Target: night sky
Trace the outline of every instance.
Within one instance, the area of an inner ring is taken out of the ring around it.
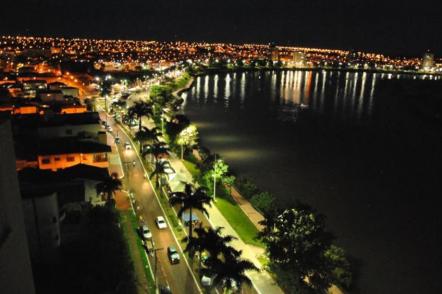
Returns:
[[[49,36],[84,37],[160,40],[215,41],[242,43],[251,42],[285,44],[326,48],[338,48],[371,51],[399,55],[420,55],[428,48],[438,56],[442,56],[442,22],[440,1],[423,0],[419,1],[378,0],[229,0],[222,1],[208,0],[81,0],[74,1],[64,0],[18,0],[16,1],[4,1],[0,10],[0,34],[11,34]]]

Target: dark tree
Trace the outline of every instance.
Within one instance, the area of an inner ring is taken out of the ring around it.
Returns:
[[[139,125],[139,131],[141,131],[142,123],[142,117],[152,117],[153,113],[152,107],[149,103],[138,101],[136,101],[128,110],[128,115],[130,119],[138,119]]]
[[[154,170],[149,177],[150,179],[155,178],[155,183],[157,188],[159,188],[163,178],[168,175],[167,170],[171,168],[169,162],[167,161],[157,161],[155,164],[155,168]]]
[[[333,236],[325,229],[325,217],[307,206],[299,204],[294,208],[288,209],[277,215],[268,215],[264,222],[265,228],[261,234],[261,238],[265,242],[272,267],[278,271],[283,271],[291,274],[294,279],[291,286],[299,292],[304,293],[312,291],[316,293],[325,293],[332,283],[336,282],[334,271],[339,264],[333,261],[342,259],[338,252],[332,246]]]
[[[141,130],[140,130],[135,133],[135,137],[140,143],[140,153],[144,152],[143,151],[143,143],[147,141],[156,142],[158,142],[158,136],[162,135],[161,134],[160,130],[157,128],[148,129],[147,127],[141,127]]]
[[[120,190],[122,186],[122,181],[118,178],[117,174],[114,173],[110,176],[109,176],[101,182],[96,185],[96,188],[97,194],[101,194],[101,193],[106,195],[107,202],[110,203],[114,195],[115,191]]]
[[[152,155],[155,160],[155,162],[162,156],[167,154],[169,150],[168,146],[165,143],[161,142],[157,142],[152,144],[144,146],[145,147],[142,152],[143,159],[144,158],[148,155]]]
[[[178,217],[182,218],[182,216],[185,211],[189,211],[189,232],[188,237],[189,243],[192,239],[192,229],[193,225],[192,218],[192,209],[198,210],[209,216],[207,211],[203,205],[211,205],[212,198],[207,195],[204,189],[200,188],[194,189],[191,184],[186,184],[184,192],[179,192],[171,193],[169,200],[171,205],[180,204],[181,206],[178,212]]]
[[[251,285],[251,280],[246,276],[245,272],[251,270],[258,271],[259,269],[251,262],[240,258],[241,253],[239,251],[237,255],[231,254],[226,255],[221,258],[212,259],[208,259],[205,264],[208,267],[202,269],[202,273],[214,277],[213,282],[213,286],[220,286],[226,292],[232,290],[240,290],[243,284]]]

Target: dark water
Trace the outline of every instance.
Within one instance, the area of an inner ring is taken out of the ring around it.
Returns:
[[[327,216],[329,228],[338,237],[338,241],[357,261],[359,272],[356,293],[442,293],[440,273],[442,265],[440,227],[441,223],[439,200],[441,193],[441,115],[442,85],[434,78],[402,76],[363,73],[294,71],[278,73],[273,72],[224,74],[198,77],[191,91],[183,94],[186,99],[185,113],[198,125],[204,145],[223,156],[236,172],[253,178],[261,188],[271,191],[281,203],[288,203],[295,199],[308,203]]]

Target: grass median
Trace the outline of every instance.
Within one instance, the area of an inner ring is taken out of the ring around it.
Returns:
[[[130,211],[122,211],[119,213],[120,217],[120,221],[123,232],[124,239],[125,239],[128,245],[129,251],[130,256],[134,265],[135,273],[139,276],[141,275],[140,271],[142,266],[145,278],[147,282],[148,293],[155,293],[155,285],[154,278],[151,271],[150,266],[145,253],[145,249],[142,244],[141,240],[136,233],[138,226],[138,222],[136,216]],[[137,265],[137,260],[143,262]],[[142,277],[138,277],[139,280]]]

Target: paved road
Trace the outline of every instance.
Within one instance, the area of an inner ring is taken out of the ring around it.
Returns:
[[[111,117],[107,120],[112,127],[115,134],[116,132],[122,141],[119,145],[119,149],[124,168],[126,185],[127,189],[135,193],[136,204],[135,207],[139,216],[141,216],[152,232],[153,236],[153,240],[156,248],[163,248],[157,251],[158,262],[157,266],[158,280],[160,285],[169,285],[173,293],[180,293],[184,294],[191,293],[200,293],[194,279],[181,254],[181,262],[175,265],[171,265],[167,256],[167,247],[171,245],[179,248],[177,243],[170,229],[159,230],[154,221],[157,216],[163,215],[162,211],[149,183],[144,177],[144,171],[140,161],[133,149],[129,150],[125,150],[123,145],[126,141],[130,142],[129,139]],[[149,258],[154,271],[155,259],[152,255]]]

